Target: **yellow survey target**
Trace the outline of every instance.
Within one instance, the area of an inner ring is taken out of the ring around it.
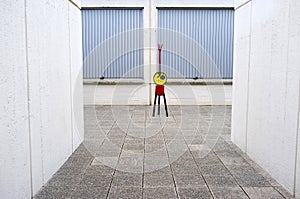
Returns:
[[[153,79],[155,83],[155,84],[160,85],[164,85],[167,81],[167,77],[165,73],[161,72],[156,72],[153,77]]]

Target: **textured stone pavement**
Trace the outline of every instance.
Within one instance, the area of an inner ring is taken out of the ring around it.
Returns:
[[[152,107],[146,106],[86,106],[85,111],[85,136],[84,141],[61,168],[53,176],[37,194],[34,198],[167,198],[251,198],[255,199],[268,198],[293,198],[284,189],[263,170],[236,147],[230,140],[231,106],[169,106],[169,118],[165,118],[165,110],[161,107],[161,115],[152,117]]]

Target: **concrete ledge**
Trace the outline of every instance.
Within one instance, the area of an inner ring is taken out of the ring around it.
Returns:
[[[199,79],[195,80],[189,79],[171,79],[166,83],[169,85],[232,85],[232,79]],[[102,79],[104,80],[96,79],[84,79],[83,82],[84,85],[133,85],[144,84],[144,80],[142,79]],[[153,84],[155,83],[150,83]]]
[[[83,82],[84,85],[129,85],[144,84],[144,80],[142,79],[102,79],[104,80],[98,79],[84,79]]]
[[[171,79],[166,83],[169,85],[232,85],[232,79],[199,79],[195,80],[191,79]]]

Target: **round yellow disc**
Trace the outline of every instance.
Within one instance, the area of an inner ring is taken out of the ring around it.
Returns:
[[[153,79],[155,83],[155,84],[160,85],[164,85],[167,81],[167,77],[165,73],[161,72],[156,72],[153,77]]]

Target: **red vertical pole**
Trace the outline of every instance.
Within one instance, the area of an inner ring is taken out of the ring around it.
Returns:
[[[161,56],[162,44],[158,44],[158,56],[159,68],[159,72],[161,72]]]

